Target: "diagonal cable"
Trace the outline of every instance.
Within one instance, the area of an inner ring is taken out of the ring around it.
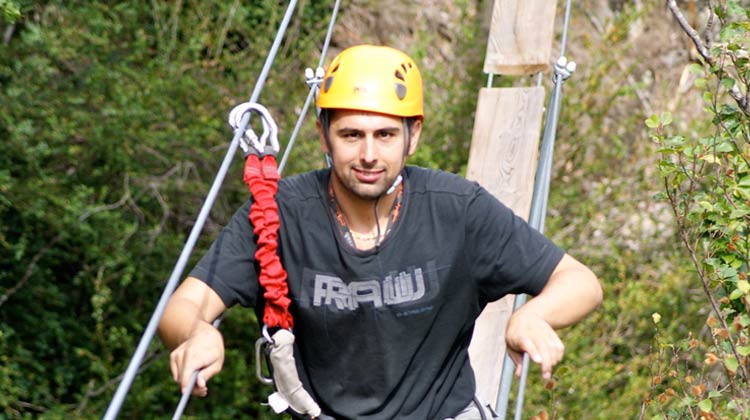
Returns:
[[[240,138],[244,133],[250,118],[250,112],[242,120],[240,127],[235,132],[224,159],[216,176],[211,186],[205,201],[161,296],[159,301],[132,357],[125,373],[104,415],[103,420],[111,420],[116,418],[135,377],[138,369],[152,340],[169,299],[177,285],[218,194],[229,167],[238,147]],[[256,102],[264,85],[298,0],[290,0],[285,14],[250,98],[250,102]]]

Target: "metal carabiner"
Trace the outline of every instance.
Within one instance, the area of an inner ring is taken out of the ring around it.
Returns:
[[[251,127],[246,126],[240,141],[240,146],[246,155],[251,153],[250,146],[260,155],[266,154],[267,143],[270,138],[270,146],[274,154],[278,154],[280,147],[278,139],[278,127],[267,108],[257,103],[245,102],[234,107],[230,112],[228,118],[228,122],[235,132],[240,129],[242,120],[246,113],[253,111],[260,115],[263,128],[263,132],[259,139]]]
[[[273,385],[274,382],[272,377],[265,376],[263,372],[263,362],[265,361],[269,372],[271,372],[270,363],[268,360],[268,346],[272,344],[273,340],[269,334],[267,325],[262,326],[262,336],[255,342],[256,360],[256,375],[260,382],[267,385]]]

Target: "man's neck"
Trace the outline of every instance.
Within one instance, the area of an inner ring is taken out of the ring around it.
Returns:
[[[357,234],[369,234],[376,233],[377,227],[375,216],[375,206],[377,202],[377,213],[381,229],[385,229],[389,219],[391,209],[396,197],[395,193],[383,195],[378,199],[364,199],[349,192],[337,179],[334,174],[331,179],[336,198],[341,211],[346,219],[349,229]]]

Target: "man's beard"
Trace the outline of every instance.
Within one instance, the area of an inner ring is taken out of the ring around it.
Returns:
[[[347,168],[347,176],[343,176],[334,170],[334,172],[340,183],[349,194],[363,201],[375,201],[385,194],[388,189],[393,183],[398,176],[398,172],[395,176],[386,178],[385,174],[382,179],[375,183],[365,183],[358,180],[353,169]]]

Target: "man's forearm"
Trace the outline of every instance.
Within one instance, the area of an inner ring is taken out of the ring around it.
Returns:
[[[566,255],[553,273],[543,291],[537,296],[532,299],[519,310],[532,311],[543,318],[555,329],[564,328],[580,320],[596,308],[602,302],[603,294],[599,281],[593,272],[585,266],[571,257]]]
[[[169,303],[159,325],[158,332],[160,338],[167,347],[172,350],[189,338],[198,330],[202,328],[214,328],[208,320],[203,319],[200,309],[192,302],[186,299],[177,298],[173,298]]]
[[[166,346],[172,350],[200,330],[206,328],[214,328],[211,324],[226,308],[218,295],[202,281],[189,276],[177,289],[168,303],[158,329],[158,334]]]

